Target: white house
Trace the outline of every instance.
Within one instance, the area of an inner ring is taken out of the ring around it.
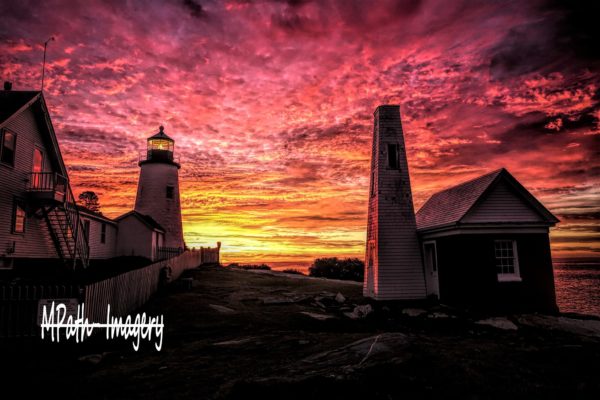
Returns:
[[[11,268],[21,265],[48,265],[57,260],[72,267],[88,267],[89,251],[81,217],[75,203],[69,182],[68,175],[42,93],[33,91],[12,91],[9,83],[5,85],[5,90],[0,91],[0,268]]]
[[[87,241],[89,248],[89,256],[90,260],[105,259],[113,257],[117,254],[117,242],[118,226],[117,222],[108,218],[100,213],[94,212],[79,205],[78,209],[82,219]]]
[[[164,246],[165,234],[164,228],[149,216],[140,213],[136,211],[131,211],[114,219],[118,224],[118,236],[116,254],[122,256],[141,256],[153,260],[161,259],[164,254],[160,254]]]
[[[162,126],[159,133],[148,139],[148,151],[145,159],[140,162],[141,172],[135,210],[127,213],[113,220],[76,204],[67,172],[42,91],[13,91],[9,82],[5,83],[4,90],[0,91],[0,269],[29,268],[35,266],[48,269],[52,267],[74,269],[89,267],[90,260],[101,260],[121,256],[141,256],[153,261],[178,254],[184,250],[178,180],[179,165],[173,157],[174,141],[163,133]],[[211,260],[218,259],[214,251],[208,251]]]

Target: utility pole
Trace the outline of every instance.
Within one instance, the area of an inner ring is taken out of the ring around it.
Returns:
[[[48,39],[48,40],[44,42],[44,51],[43,62],[42,73],[41,90],[43,93],[44,85],[45,68],[46,58],[46,52],[48,43],[55,40],[53,36]]]

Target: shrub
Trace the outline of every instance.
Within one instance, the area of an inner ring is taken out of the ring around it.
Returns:
[[[282,271],[284,273],[291,274],[302,275],[306,275],[303,272],[297,269],[290,268]]]
[[[270,269],[272,268],[265,264],[255,265],[247,264],[247,265],[235,263],[233,263],[228,265],[229,268],[237,268],[247,270],[272,270]]]
[[[363,281],[364,273],[364,262],[356,258],[338,259],[336,256],[331,258],[324,258],[316,259],[313,264],[309,269],[309,275],[315,277],[322,277],[332,279]]]

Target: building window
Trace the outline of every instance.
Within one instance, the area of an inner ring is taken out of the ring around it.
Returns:
[[[16,136],[14,133],[4,130],[2,133],[0,151],[0,162],[14,167],[16,144]]]
[[[88,220],[84,220],[83,222],[84,226],[84,230],[86,242],[89,244],[90,238],[90,221]]]
[[[376,173],[372,172],[371,181],[370,193],[371,197],[374,197],[375,195],[375,174]]]
[[[167,186],[166,189],[166,197],[169,199],[173,199],[174,195],[174,186]]]
[[[498,281],[521,281],[519,270],[517,250],[517,245],[515,240],[497,240],[495,243],[495,256]]]
[[[106,242],[106,224],[104,223],[102,223],[101,228],[101,235],[100,240],[102,244],[105,244]]]
[[[398,145],[396,144],[389,144],[387,145],[388,155],[388,165],[390,169],[399,169],[398,154]]]
[[[24,233],[25,231],[25,226],[26,214],[22,206],[17,203],[15,203],[14,212],[14,216],[13,233]]]
[[[2,257],[0,257],[0,269],[12,269],[12,258]]]

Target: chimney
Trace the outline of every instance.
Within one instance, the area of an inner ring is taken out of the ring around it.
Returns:
[[[9,91],[12,90],[12,82],[8,81],[5,81],[4,84],[4,89],[5,91]]]

